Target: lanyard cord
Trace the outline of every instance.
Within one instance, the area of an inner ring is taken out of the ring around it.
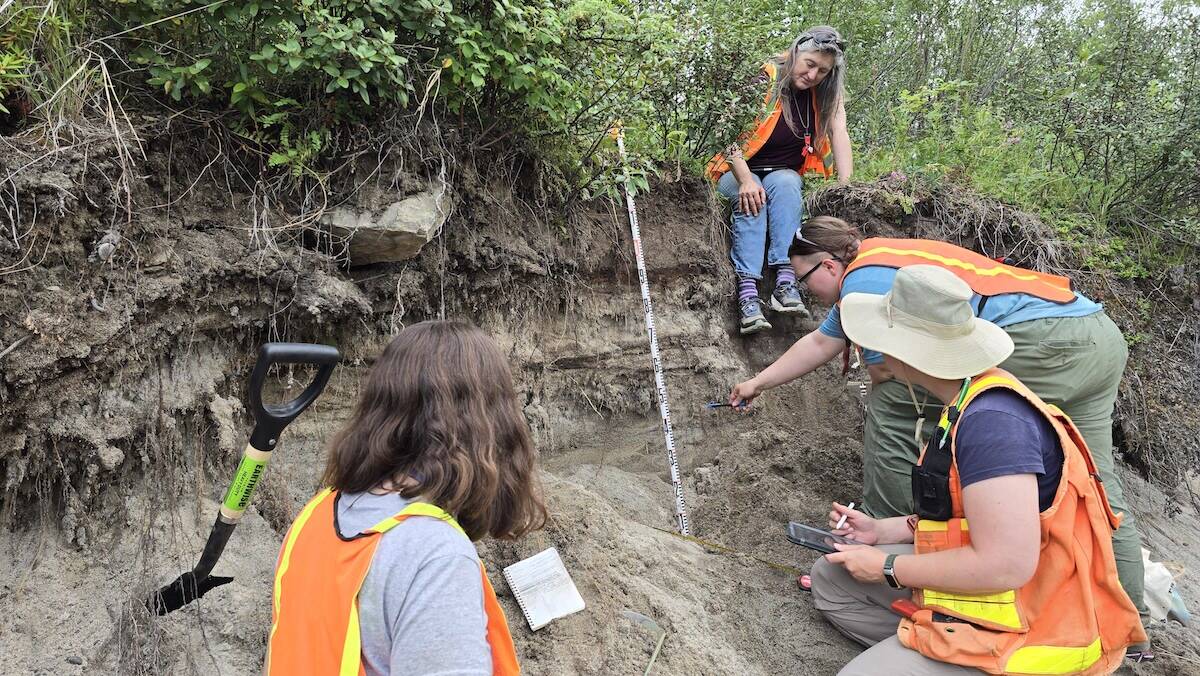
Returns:
[[[813,95],[810,88],[806,103],[808,104],[801,107],[805,108],[804,121],[804,130],[806,137],[811,135],[812,116],[813,112],[812,97]]]
[[[938,449],[944,448],[946,442],[950,436],[950,429],[956,423],[961,411],[963,403],[966,398],[972,380],[971,376],[963,379],[963,383],[956,401],[948,410],[942,421],[946,423],[944,428],[939,421],[939,430],[941,433]]]
[[[971,376],[964,379],[957,399],[953,407],[961,411],[961,407],[965,399],[972,380]]]

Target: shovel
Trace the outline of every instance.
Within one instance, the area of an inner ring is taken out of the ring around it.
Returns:
[[[232,577],[210,576],[230,537],[247,508],[283,429],[313,402],[323,390],[340,358],[338,350],[331,346],[300,343],[267,343],[262,346],[250,380],[250,403],[255,425],[232,482],[228,489],[197,565],[154,593],[146,602],[147,608],[156,615],[164,615],[180,608],[199,598],[212,589],[232,581]],[[314,379],[298,397],[284,404],[268,405],[262,402],[262,389],[269,367],[278,363],[318,365],[319,369]]]
[[[623,609],[620,614],[624,617],[645,628],[649,629],[652,633],[656,634],[656,645],[650,660],[644,672],[643,676],[649,676],[650,673],[659,655],[664,642],[667,635],[667,631],[651,618],[643,614],[627,609]]]

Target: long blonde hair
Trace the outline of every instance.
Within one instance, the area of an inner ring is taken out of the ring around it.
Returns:
[[[811,90],[819,113],[815,136],[828,136],[831,121],[844,93],[844,76],[845,68],[844,43],[839,32],[830,26],[814,26],[800,34],[781,58],[776,58],[777,75],[773,99],[780,102],[785,123],[798,137],[802,134],[793,115],[792,97],[796,95],[790,77],[795,63],[801,54],[809,52],[827,53],[833,55],[833,65],[825,78]]]

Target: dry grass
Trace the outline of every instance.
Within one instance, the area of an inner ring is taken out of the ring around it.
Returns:
[[[1043,271],[1064,273],[1069,266],[1066,249],[1052,230],[1035,215],[948,183],[930,188],[910,182],[886,180],[872,183],[855,183],[848,186],[829,185],[810,194],[807,199],[807,210],[811,215],[826,214],[838,215],[863,228],[867,236],[919,237],[947,241],[992,257],[1009,256],[1020,265]]]

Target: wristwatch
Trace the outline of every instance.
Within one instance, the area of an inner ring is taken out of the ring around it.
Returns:
[[[898,554],[889,554],[886,558],[883,567],[883,575],[889,587],[896,589],[901,589],[905,587],[897,579],[895,575],[894,564]]]

